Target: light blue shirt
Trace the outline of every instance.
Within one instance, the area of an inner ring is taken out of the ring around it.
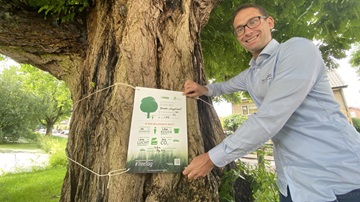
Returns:
[[[209,151],[209,156],[216,166],[221,167],[253,151],[271,138],[274,144],[274,156],[278,178],[277,184],[281,193],[287,196],[287,186],[289,186],[293,201],[297,202],[314,201],[332,201],[336,199],[335,195],[343,194],[360,187],[360,135],[341,112],[340,108],[333,95],[326,72],[327,71],[318,48],[309,40],[302,38],[293,38],[280,45],[276,40],[272,40],[264,49],[256,60],[252,59],[249,68],[226,82],[206,85],[209,90],[206,96],[215,96],[240,91],[248,91],[258,108],[257,113],[251,114],[246,122],[221,143]]]

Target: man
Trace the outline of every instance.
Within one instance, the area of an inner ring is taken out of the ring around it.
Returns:
[[[278,177],[278,186],[281,193],[280,202],[291,201],[345,201],[349,202],[360,201],[360,136],[339,109],[339,105],[335,100],[326,73],[327,69],[317,48],[311,41],[303,38],[293,38],[281,44],[272,38],[271,30],[274,26],[274,20],[262,7],[252,4],[247,4],[240,7],[235,13],[233,20],[234,32],[241,46],[252,53],[252,57],[249,68],[228,81],[202,86],[192,81],[185,82],[184,89],[184,94],[190,97],[195,97],[203,95],[213,96],[240,91],[248,91],[259,111],[252,115],[248,119],[237,131],[207,153],[195,157],[182,174],[194,179],[207,175],[212,169],[214,165],[221,167],[253,151],[271,138],[274,144],[274,156]]]

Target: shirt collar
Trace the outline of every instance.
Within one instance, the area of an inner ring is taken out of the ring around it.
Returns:
[[[250,68],[255,68],[256,66],[257,65],[261,63],[266,59],[270,57],[273,53],[275,53],[279,46],[279,43],[274,39],[272,39],[261,52],[256,60],[253,57],[251,60],[249,64],[250,64]]]

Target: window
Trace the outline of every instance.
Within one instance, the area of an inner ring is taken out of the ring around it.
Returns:
[[[242,114],[244,115],[248,115],[249,114],[248,111],[248,107],[246,106],[242,106]]]

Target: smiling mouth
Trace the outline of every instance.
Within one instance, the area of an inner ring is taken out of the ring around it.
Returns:
[[[246,43],[249,43],[253,41],[258,38],[258,35],[255,36],[249,39],[245,40]]]

